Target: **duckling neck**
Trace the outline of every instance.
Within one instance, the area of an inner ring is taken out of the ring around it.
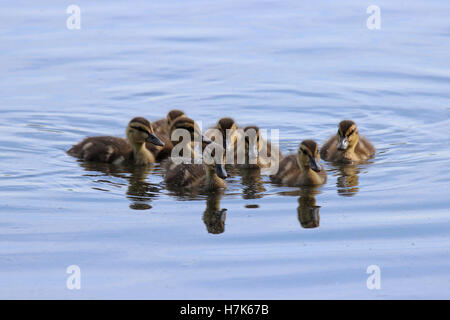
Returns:
[[[355,149],[357,145],[359,142],[359,138],[358,136],[356,140],[353,144],[348,146],[348,147],[343,153],[344,158],[351,159],[353,159],[354,158],[356,154]]]
[[[208,166],[206,168],[206,187],[208,190],[212,190],[222,188],[226,188],[226,184],[224,180],[218,177],[214,169]]]
[[[306,177],[310,184],[321,184],[323,183],[322,178],[319,174],[319,173],[309,168],[306,174]]]
[[[303,165],[301,165],[301,171],[300,180],[304,182],[302,183],[313,184],[320,184],[322,183],[322,179],[318,172],[315,171],[310,168]]]
[[[353,159],[357,156],[356,155],[355,149],[357,144],[356,142],[354,145],[348,147],[347,150],[343,151],[343,157],[346,159]]]
[[[153,154],[145,147],[145,143],[141,143],[137,144],[132,144],[132,145],[134,160],[135,164],[140,165],[147,165],[152,164],[155,160]]]

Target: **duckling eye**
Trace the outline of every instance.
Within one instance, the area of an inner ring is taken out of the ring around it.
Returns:
[[[355,132],[354,128],[347,136],[349,137],[350,136]]]
[[[307,152],[303,149],[301,149],[302,153],[305,155],[307,155]]]

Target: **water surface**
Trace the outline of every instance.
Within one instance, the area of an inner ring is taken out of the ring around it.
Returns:
[[[381,30],[367,30],[367,3],[350,1],[302,3],[295,1],[135,1],[133,5],[118,1],[96,2],[80,0],[75,3],[81,7],[81,30],[66,29],[66,6],[58,1],[6,1],[0,14],[0,113],[0,298],[8,298],[328,298],[449,298],[450,274],[449,150],[450,82],[450,4],[446,1],[378,1],[382,19]],[[360,132],[372,141],[378,150],[373,161],[355,166],[334,166],[325,162],[329,181],[318,189],[273,186],[267,176],[234,175],[227,179],[228,189],[222,193],[181,196],[167,190],[163,182],[164,171],[158,164],[148,170],[81,163],[64,152],[72,145],[88,135],[124,135],[124,127],[133,116],[144,116],[151,120],[162,118],[171,108],[181,108],[207,128],[222,116],[232,116],[242,125],[256,124],[265,129],[280,129],[280,147],[284,154],[295,151],[301,139],[312,138],[321,144],[336,131],[338,121],[348,118],[357,121]],[[82,273],[82,290],[66,289],[66,267],[78,264]],[[367,290],[367,266],[381,267],[381,290]]]

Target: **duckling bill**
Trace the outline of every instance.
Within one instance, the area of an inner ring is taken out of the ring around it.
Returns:
[[[145,146],[146,142],[159,146],[165,145],[154,133],[151,123],[147,119],[140,117],[135,117],[129,123],[126,129],[126,135],[127,139],[109,136],[89,137],[85,139],[68,150],[67,153],[82,160],[117,164],[128,163],[132,163],[136,165],[149,165],[155,161],[155,157]]]

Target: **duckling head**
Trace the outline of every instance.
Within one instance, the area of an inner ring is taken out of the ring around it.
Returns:
[[[132,146],[138,146],[143,145],[145,142],[149,142],[155,145],[160,146],[164,146],[164,143],[154,134],[152,126],[150,122],[146,119],[142,117],[134,117],[129,123],[126,130],[126,135],[128,140]]]
[[[180,117],[186,117],[185,113],[183,111],[176,109],[172,110],[167,114],[167,119],[169,126],[173,123],[174,120]]]
[[[189,134],[192,146],[194,145],[194,141],[198,140],[203,142],[203,146],[204,146],[212,141],[203,135],[200,128],[193,119],[184,116],[180,116],[173,121],[169,128],[171,138],[174,132],[179,129],[184,130]]]
[[[195,121],[187,117],[183,116],[175,119],[169,128],[170,136],[172,142],[174,146],[172,150],[172,157],[180,157],[186,159],[199,159],[199,154],[195,151],[196,147],[196,142],[201,142],[202,146],[202,149],[206,147],[207,144],[211,142],[211,140],[203,135],[199,126],[195,122]]]
[[[245,151],[249,159],[257,159],[260,151],[261,151],[263,145],[262,140],[260,136],[260,130],[258,126],[248,126],[244,128],[244,131]]]
[[[225,169],[225,155],[224,148],[218,144],[213,142],[209,142],[203,153],[203,161],[206,167],[208,173],[216,173],[219,178],[223,179],[227,178],[227,173]]]
[[[348,149],[352,149],[355,147],[359,140],[358,130],[355,122],[351,120],[344,120],[339,123],[337,135],[338,139],[338,150],[343,151]]]
[[[235,144],[238,138],[237,131],[237,126],[234,119],[229,117],[225,117],[220,119],[217,123],[217,129],[221,132],[223,139],[222,138],[224,148],[228,148],[227,147]],[[228,142],[227,140],[228,137]]]
[[[320,158],[317,143],[312,140],[305,140],[301,142],[301,143],[298,149],[297,158],[297,162],[300,168],[306,171],[306,170],[311,169],[316,172],[320,172],[322,169],[320,162]]]

